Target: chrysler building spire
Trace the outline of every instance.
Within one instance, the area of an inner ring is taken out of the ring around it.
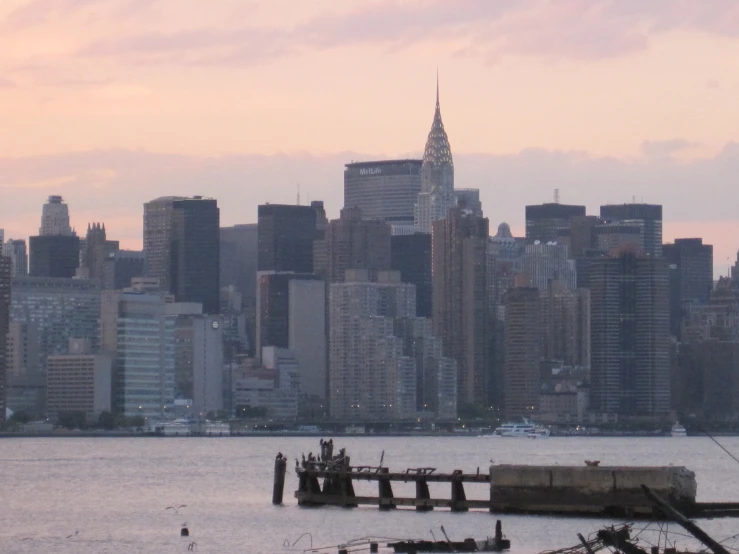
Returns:
[[[455,205],[454,186],[454,172],[452,155],[448,137],[443,125],[440,108],[438,71],[437,69],[436,100],[434,117],[425,147],[421,172],[421,190],[416,207],[415,224],[419,231],[430,233],[433,220],[445,218],[448,210]]]

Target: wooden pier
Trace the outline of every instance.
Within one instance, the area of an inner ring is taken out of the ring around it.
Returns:
[[[329,505],[349,508],[364,505],[373,505],[384,511],[406,506],[420,512],[443,508],[456,512],[465,512],[471,509],[484,510],[494,513],[514,513],[632,517],[661,517],[660,513],[644,494],[641,488],[644,484],[663,495],[690,517],[739,517],[739,503],[699,503],[695,501],[696,487],[694,474],[685,468],[673,467],[492,466],[469,474],[457,469],[449,473],[440,473],[433,467],[409,468],[403,471],[394,471],[382,466],[352,466],[350,458],[343,449],[334,454],[333,441],[321,441],[319,456],[310,454],[301,461],[295,460],[298,488],[294,493],[299,505],[307,507]],[[275,485],[273,491],[273,503],[282,504],[286,459],[280,454],[275,462]],[[356,495],[354,483],[358,481],[377,482],[377,494],[370,496]],[[449,495],[444,498],[431,498],[429,483],[449,483]],[[468,499],[466,488],[477,484],[485,485],[487,498],[479,500]],[[392,485],[401,483],[415,483],[415,496],[396,496]]]

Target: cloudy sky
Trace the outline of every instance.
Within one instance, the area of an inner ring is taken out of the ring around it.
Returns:
[[[0,0],[0,224],[12,238],[37,233],[42,205],[49,194],[62,194],[70,206],[73,223],[80,231],[91,221],[104,221],[110,235],[129,247],[140,247],[142,202],[165,194],[201,194],[219,198],[223,224],[254,222],[259,202],[294,202],[298,184],[303,199],[324,199],[331,217],[339,214],[344,162],[396,156],[420,156],[432,120],[436,69],[440,72],[442,112],[455,157],[456,187],[479,187],[492,226],[506,219],[516,232],[523,229],[524,204],[548,201],[557,187],[563,202],[585,203],[593,214],[600,204],[636,200],[665,204],[665,237],[701,236],[715,245],[715,269],[723,274],[739,247],[739,191],[739,2],[728,0],[214,0]]]

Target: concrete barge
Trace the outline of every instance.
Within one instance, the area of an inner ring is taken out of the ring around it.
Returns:
[[[694,473],[685,467],[567,466],[492,465],[490,469],[490,510],[497,512],[572,513],[577,514],[587,513],[617,515],[625,514],[650,515],[653,511],[653,504],[646,496],[641,487],[645,485],[678,508],[691,513],[695,511],[697,484]]]

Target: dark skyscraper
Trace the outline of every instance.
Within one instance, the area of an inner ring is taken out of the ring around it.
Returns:
[[[2,428],[5,422],[7,393],[6,388],[8,368],[7,365],[7,337],[9,326],[11,297],[10,299],[12,264],[11,258],[0,255],[0,428]]]
[[[456,207],[448,212],[447,218],[433,222],[432,250],[433,302],[432,300],[434,334],[443,341],[443,355],[455,359],[458,365],[458,405],[488,406],[489,398],[490,349],[489,308],[487,297],[489,223],[487,219],[464,213]]]
[[[339,219],[331,221],[325,231],[326,267],[316,267],[316,272],[324,276],[329,283],[344,282],[346,269],[368,269],[370,280],[375,279],[378,272],[391,269],[391,232],[390,225],[382,221],[362,219],[361,211],[355,207],[341,210],[341,215]]]
[[[346,164],[344,174],[344,208],[360,208],[364,219],[378,219],[389,223],[414,224],[414,206],[421,189],[421,172],[422,160],[407,159],[370,162],[362,162]]]
[[[591,314],[591,410],[595,412],[631,416],[665,416],[670,408],[670,356],[668,282],[667,266],[664,259],[640,254],[633,248],[624,247],[609,256],[592,259],[590,269]]]
[[[663,254],[667,261],[670,277],[670,317],[672,334],[677,337],[681,336],[680,329],[683,318],[690,308],[708,304],[713,286],[713,245],[704,245],[701,238],[686,238],[675,240],[674,244],[663,244]]]
[[[178,302],[193,302],[202,303],[204,314],[218,314],[220,310],[220,294],[219,261],[220,241],[219,237],[220,221],[220,213],[216,200],[195,197],[174,201],[172,264],[172,290]]]
[[[73,278],[79,265],[80,241],[79,237],[72,235],[44,235],[29,238],[30,249],[30,268],[29,275],[34,277]]]
[[[143,277],[145,273],[145,256],[142,251],[118,250],[109,254],[103,265],[103,273],[102,288],[110,290],[120,290],[131,286],[132,279],[136,277]]]
[[[600,216],[607,223],[616,223],[639,228],[641,233],[643,247],[646,254],[653,256],[660,256],[662,247],[662,205],[641,204],[633,203],[634,204],[606,205],[600,207]]]
[[[318,276],[311,274],[301,274],[290,272],[260,272],[257,277],[257,285],[258,291],[257,304],[258,308],[257,341],[256,356],[261,358],[262,347],[273,346],[281,348],[290,348],[289,323],[289,308],[290,304],[289,291],[291,281],[300,280],[321,280]]]
[[[431,256],[432,243],[431,234],[417,233],[412,235],[399,235],[391,237],[391,263],[392,269],[400,272],[402,282],[414,284],[416,288],[416,308],[418,317],[432,318],[432,279]]]
[[[571,223],[574,218],[584,216],[586,211],[585,206],[558,204],[560,203],[547,203],[539,205],[527,205],[525,210],[526,224],[526,240],[528,244],[538,240],[544,243],[559,240],[563,237],[569,237],[571,229]]]
[[[302,273],[310,273],[314,272],[313,263],[313,243],[317,236],[317,210],[311,206],[266,204],[258,206],[258,271],[292,271]]]
[[[505,328],[504,397],[506,418],[531,417],[538,411],[541,382],[542,341],[541,336],[541,302],[538,288],[533,287],[513,287],[507,290],[505,298]]]
[[[147,264],[148,276],[159,278],[162,288],[174,294],[178,302],[197,302],[203,304],[203,312],[209,314],[219,313],[220,297],[219,262],[219,229],[220,215],[216,200],[196,196],[192,198],[172,197],[162,197],[144,205],[144,248]]]

